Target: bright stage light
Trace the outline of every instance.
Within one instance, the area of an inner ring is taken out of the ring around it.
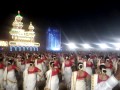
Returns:
[[[116,50],[120,50],[120,43],[111,43],[114,45],[115,49]]]
[[[99,47],[102,49],[111,48],[106,44],[99,44]]]
[[[116,50],[120,50],[120,48],[116,48]]]
[[[73,43],[69,43],[69,44],[66,45],[70,48],[68,49],[74,49],[78,47]]]
[[[113,44],[116,48],[120,48],[120,43],[115,43]]]
[[[83,44],[82,46],[87,49],[91,48],[92,47],[88,44]]]

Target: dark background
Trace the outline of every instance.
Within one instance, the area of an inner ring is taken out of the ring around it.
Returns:
[[[97,0],[95,1],[90,1],[84,0],[84,2],[80,0],[54,0],[13,0],[5,0],[0,3],[0,40],[9,40],[12,38],[11,37],[8,32],[9,32],[12,27],[12,22],[14,21],[14,17],[17,15],[17,11],[20,10],[23,17],[24,28],[27,29],[30,21],[32,21],[34,26],[35,26],[36,37],[36,41],[41,43],[41,48],[44,48],[46,40],[45,39],[45,33],[48,28],[49,27],[53,27],[57,28],[62,31],[62,42],[65,43],[69,42],[84,43],[109,42],[119,42],[120,34],[120,3],[118,2],[102,1]]]

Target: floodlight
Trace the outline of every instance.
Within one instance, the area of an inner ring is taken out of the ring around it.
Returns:
[[[110,47],[106,44],[99,44],[99,47],[103,49],[109,48]]]
[[[82,46],[87,49],[92,47],[88,44],[83,44]]]
[[[120,48],[116,48],[116,50],[120,50]]]
[[[115,43],[113,44],[116,48],[120,48],[120,43]]]
[[[74,49],[78,47],[73,43],[70,43],[66,45],[71,49]]]

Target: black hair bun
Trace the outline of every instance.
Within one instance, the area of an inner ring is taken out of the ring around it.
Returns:
[[[14,60],[9,60],[8,63],[8,65],[12,65],[13,61]]]
[[[106,66],[104,65],[100,65],[99,68],[101,71],[103,68],[106,69]]]
[[[52,67],[54,67],[54,62],[52,60],[50,63],[51,68]]]

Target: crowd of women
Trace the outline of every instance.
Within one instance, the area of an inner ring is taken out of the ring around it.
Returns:
[[[36,53],[30,53],[26,52],[18,53],[14,52],[16,53],[1,53],[0,56],[0,90],[19,90],[18,85],[21,80],[22,82],[22,86],[21,84],[23,90],[39,90],[38,85],[39,87],[40,82],[46,81],[46,83],[44,89],[45,90],[59,90],[59,85],[60,83],[64,83],[67,88],[67,90],[95,90],[98,84],[109,79],[109,77],[115,73],[116,73],[117,67],[117,65],[120,61],[120,57],[118,54],[114,53],[110,53],[90,52],[66,52],[54,53],[50,52]],[[19,79],[16,79],[20,77],[21,77],[19,81]]]

